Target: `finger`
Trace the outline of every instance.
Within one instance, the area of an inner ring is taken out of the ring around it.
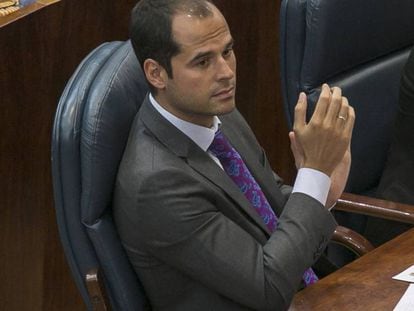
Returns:
[[[345,131],[348,133],[349,137],[352,137],[352,133],[354,125],[355,119],[355,112],[353,108],[353,107],[348,105],[347,118],[345,125],[344,130]]]
[[[326,116],[326,120],[335,124],[337,121],[338,114],[341,108],[342,102],[342,90],[338,87],[334,87],[333,89],[331,101],[328,108]]]
[[[348,116],[349,105],[348,100],[346,97],[342,97],[342,100],[341,107],[338,113],[336,122],[337,126],[342,127],[345,125],[347,120]]]
[[[320,122],[324,119],[326,115],[327,109],[329,105],[331,94],[329,86],[327,84],[323,84],[321,92],[318,101],[316,105],[315,110],[312,116],[311,121]]]
[[[297,103],[295,107],[294,122],[294,128],[299,129],[306,125],[306,118],[307,100],[305,92],[301,92]]]

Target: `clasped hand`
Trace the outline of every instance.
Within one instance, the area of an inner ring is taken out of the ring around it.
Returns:
[[[291,143],[291,147],[295,160],[295,164],[298,169],[304,167],[315,169],[320,171],[331,177],[332,184],[328,198],[327,205],[332,204],[339,198],[345,186],[348,177],[351,160],[350,144],[355,118],[355,113],[353,108],[349,104],[347,98],[342,96],[341,88],[335,87],[331,89],[327,84],[324,84],[313,114],[309,122],[306,121],[307,100],[305,94],[301,93],[297,104],[295,108],[295,112],[293,132],[289,133]]]

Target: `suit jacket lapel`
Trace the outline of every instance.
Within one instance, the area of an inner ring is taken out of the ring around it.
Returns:
[[[210,158],[202,151],[208,159],[196,156],[195,154],[189,155],[188,159],[188,163],[191,167],[204,176],[219,187],[229,195],[241,208],[243,210],[249,215],[256,224],[262,228],[266,233],[270,234],[270,232],[259,215],[254,209],[251,204],[246,198],[237,186],[227,174]]]
[[[159,114],[151,104],[148,97],[144,101],[139,113],[142,121],[158,140],[179,157],[183,158],[195,170],[223,190],[247,214],[251,217],[254,222],[270,235],[269,231],[260,217],[239,189],[223,170],[200,148],[190,139],[173,125]]]
[[[283,195],[280,191],[279,187],[276,183],[271,171],[265,170],[264,171],[263,166],[257,164],[257,158],[253,155],[251,151],[249,150],[251,146],[247,146],[243,144],[240,138],[240,134],[231,127],[227,127],[224,122],[223,125],[222,130],[224,134],[228,139],[232,145],[242,156],[243,160],[258,184],[259,184],[266,197],[275,213],[279,217],[283,209],[284,203],[283,199]]]

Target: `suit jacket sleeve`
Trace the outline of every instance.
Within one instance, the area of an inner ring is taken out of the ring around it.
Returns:
[[[233,203],[217,188],[212,185],[202,183],[183,166],[176,163],[170,166],[164,164],[162,169],[156,168],[143,178],[137,196],[128,200],[139,206],[139,213],[135,207],[122,209],[129,224],[124,222],[119,225],[121,229],[130,227],[137,228],[124,242],[127,247],[133,250],[138,239],[144,244],[147,251],[160,260],[174,267],[193,279],[198,280],[206,286],[235,301],[255,310],[271,310],[287,308],[300,283],[304,271],[314,263],[325,247],[336,225],[331,215],[319,202],[308,196],[299,193],[291,194],[280,217],[278,228],[266,242],[262,243],[223,213],[221,208]],[[130,203],[124,203],[125,208]]]

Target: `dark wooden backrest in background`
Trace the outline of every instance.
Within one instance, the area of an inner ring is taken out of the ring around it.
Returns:
[[[50,149],[51,129],[56,106],[65,84],[81,60],[94,48],[102,42],[127,39],[129,13],[136,0],[113,1],[109,0],[63,0],[0,28],[0,255],[0,310],[83,310],[84,306],[72,279],[60,244],[53,205],[50,165]],[[216,4],[226,16],[236,42],[235,48],[238,62],[237,104],[266,150],[271,163],[275,170],[289,182],[293,175],[293,167],[288,144],[287,133],[281,101],[278,52],[279,2],[271,0],[215,0]]]

